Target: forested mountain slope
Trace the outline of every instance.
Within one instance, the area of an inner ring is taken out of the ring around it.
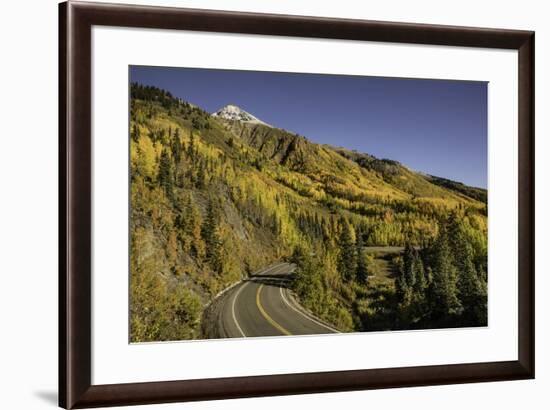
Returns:
[[[366,278],[374,271],[371,258],[362,251],[365,246],[412,245],[426,249],[426,254],[420,255],[411,248],[409,257],[429,259],[428,248],[437,243],[451,214],[460,216],[460,225],[476,277],[486,275],[486,205],[482,191],[449,181],[416,173],[398,163],[347,150],[314,143],[303,137],[265,124],[253,116],[251,122],[214,116],[159,89],[132,84],[130,125],[131,227],[131,341],[188,339],[200,337],[200,321],[203,308],[220,290],[250,273],[277,260],[290,259],[299,265],[294,289],[304,305],[342,330],[369,330],[369,323],[374,323],[374,296]],[[402,327],[428,320],[425,312],[411,314],[408,307],[407,313],[382,322],[378,327],[390,328],[399,322]],[[396,308],[406,299],[398,292],[408,285],[396,278],[396,286],[390,286],[388,300],[394,298]],[[454,286],[458,288],[458,275],[453,274]],[[402,274],[412,274],[404,264]]]

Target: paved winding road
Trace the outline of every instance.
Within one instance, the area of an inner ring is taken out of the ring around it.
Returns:
[[[334,333],[338,331],[314,317],[303,309],[291,296],[288,287],[294,266],[287,263],[278,263],[254,275],[249,279],[236,286],[222,296],[221,304],[218,314],[217,322],[219,327],[219,332],[222,337],[247,337],[320,334]]]

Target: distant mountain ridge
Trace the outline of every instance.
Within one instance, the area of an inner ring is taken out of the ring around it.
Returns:
[[[372,155],[341,147],[315,143],[302,136],[266,124],[237,106],[229,105],[230,110],[221,110],[212,115],[227,123],[229,129],[240,138],[270,158],[284,165],[299,167],[308,164],[314,167],[316,162],[324,162],[319,153],[323,151],[334,151],[343,157],[356,163],[363,168],[377,173],[387,182],[410,194],[417,196],[429,195],[441,188],[448,190],[459,196],[483,202],[487,202],[487,193],[485,189],[468,186],[460,182],[440,177],[429,175],[412,170],[397,161],[389,159],[379,159]]]
[[[487,202],[487,191],[481,188],[469,186],[463,183],[446,178],[430,175],[414,171],[397,161],[389,159],[379,159],[372,155],[341,147],[324,144],[317,144],[305,138],[284,130],[273,127],[236,105],[229,104],[212,114],[212,116],[231,124],[231,130],[236,133],[250,144],[266,154],[271,158],[279,159],[284,163],[292,163],[292,154],[296,154],[301,156],[298,162],[304,161],[304,142],[333,150],[346,158],[355,162],[364,168],[380,173],[387,182],[398,184],[405,190],[414,193],[411,184],[403,184],[402,178],[416,179],[416,185],[426,187],[425,181],[429,183],[482,202]],[[257,127],[258,125],[270,128]]]

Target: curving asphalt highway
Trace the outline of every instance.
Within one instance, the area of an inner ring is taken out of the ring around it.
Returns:
[[[223,295],[222,304],[218,314],[219,333],[224,337],[234,338],[239,337],[278,336],[285,335],[302,335],[336,333],[337,330],[319,320],[307,312],[294,300],[288,289],[294,266],[287,263],[278,263],[254,275],[249,279],[239,284]]]

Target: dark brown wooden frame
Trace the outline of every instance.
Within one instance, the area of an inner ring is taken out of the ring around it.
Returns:
[[[534,33],[527,31],[473,28],[351,20],[138,6],[70,2],[60,4],[59,14],[59,304],[59,405],[66,408],[75,408],[291,394],[522,379],[534,378],[535,359],[534,332]],[[207,31],[286,36],[511,49],[519,51],[519,171],[519,243],[519,349],[517,361],[344,371],[211,379],[104,385],[91,385],[91,108],[91,29],[93,25]]]

